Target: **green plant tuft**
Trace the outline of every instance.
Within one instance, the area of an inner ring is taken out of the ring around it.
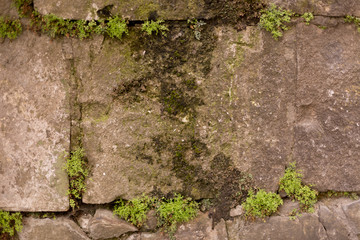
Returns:
[[[8,234],[11,236],[13,236],[16,232],[20,232],[22,229],[22,217],[21,213],[17,212],[15,213],[11,213],[4,211],[0,210],[0,230],[2,234]],[[1,234],[0,236],[1,238]]]
[[[345,23],[354,23],[357,27],[359,34],[360,32],[360,18],[348,15],[344,18]]]
[[[150,21],[146,20],[142,25],[142,26],[141,30],[147,33],[148,35],[152,35],[154,31],[154,33],[157,35],[160,31],[161,35],[162,35],[166,37],[167,36],[166,32],[170,30],[164,25],[161,23],[164,23],[164,20],[159,20],[155,21],[151,20]]]
[[[302,209],[310,212],[314,212],[313,205],[317,202],[317,198],[318,192],[315,190],[311,189],[311,186],[303,185],[302,180],[303,175],[296,170],[296,162],[290,163],[289,167],[285,171],[284,176],[280,179],[280,183],[279,190],[284,190],[289,197],[297,200],[300,202]]]
[[[0,17],[0,38],[4,38],[15,39],[21,34],[22,30],[22,28],[20,20],[16,20],[10,21],[12,20],[5,19],[2,17]]]
[[[151,198],[147,196],[143,195],[143,196],[139,198],[135,198],[131,200],[126,202],[123,200],[118,200],[116,203],[114,210],[114,214],[115,214],[138,227],[140,227],[145,223],[146,219],[146,215],[148,211],[155,207],[155,204],[157,200],[156,198]]]
[[[305,24],[308,25],[310,24],[310,21],[314,19],[314,17],[312,13],[310,12],[305,12],[301,17],[305,20]]]
[[[283,201],[279,195],[275,193],[265,191],[261,189],[254,195],[254,194],[253,190],[250,190],[247,198],[243,204],[243,207],[246,213],[244,214],[248,217],[255,218],[255,217],[266,218],[264,217],[269,216],[272,214],[277,211],[278,207],[283,204]]]
[[[120,39],[122,38],[124,34],[128,35],[128,29],[127,24],[125,20],[118,16],[114,16],[109,18],[107,23],[107,27],[106,31],[108,35],[112,38],[116,38]]]
[[[201,40],[201,36],[202,26],[206,25],[206,23],[201,20],[199,21],[196,19],[188,19],[187,22],[189,26],[193,31],[194,33],[195,39],[200,40]]]
[[[289,30],[288,29],[288,27],[284,24],[290,22],[291,18],[294,14],[294,13],[288,10],[284,10],[277,6],[273,4],[271,4],[269,8],[261,11],[262,14],[260,18],[259,25],[260,27],[265,29],[266,31],[270,32],[275,40],[278,40],[279,37],[283,36],[283,31]]]
[[[190,198],[185,198],[179,194],[175,194],[175,198],[168,200],[163,198],[159,205],[157,209],[158,217],[159,215],[158,222],[158,226],[162,226],[164,229],[164,231],[168,233],[172,240],[173,236],[177,229],[177,225],[188,221],[196,217],[199,209],[199,204]]]
[[[68,192],[70,199],[70,206],[74,209],[77,205],[77,199],[81,199],[82,195],[86,190],[85,183],[85,179],[88,175],[89,174],[89,170],[87,166],[87,164],[84,158],[84,152],[82,148],[79,148],[72,152],[71,151],[71,156],[68,158],[66,163],[65,170],[66,170],[70,180],[70,188]]]

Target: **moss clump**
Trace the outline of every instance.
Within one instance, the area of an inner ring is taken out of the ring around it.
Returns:
[[[302,208],[307,211],[313,212],[313,205],[317,202],[317,198],[318,192],[315,190],[311,189],[311,186],[303,185],[302,180],[303,175],[296,170],[296,162],[289,164],[289,167],[285,171],[284,176],[280,179],[280,183],[279,190],[284,190],[289,197],[300,202]]]
[[[264,218],[271,215],[275,212],[276,212],[279,206],[283,204],[283,201],[279,195],[275,193],[269,192],[267,192],[261,189],[256,194],[251,190],[249,191],[248,196],[243,204],[243,207],[246,213],[246,216],[249,217],[253,218],[257,217]]]
[[[179,194],[175,194],[175,198],[168,200],[163,198],[157,208],[158,220],[158,226],[161,226],[169,235],[171,240],[177,229],[178,224],[186,222],[196,217],[199,210],[199,206],[197,202],[194,201],[190,198],[185,198]]]
[[[135,198],[131,200],[127,201],[121,200],[117,201],[114,209],[114,213],[125,220],[130,222],[138,227],[140,227],[145,223],[146,219],[146,215],[150,210],[155,209],[157,213],[158,227],[162,227],[164,231],[168,233],[171,239],[173,239],[173,236],[177,229],[178,224],[186,222],[194,218],[197,214],[199,210],[199,206],[197,202],[194,201],[190,198],[185,198],[179,194],[175,194],[175,197],[171,199],[162,198],[160,199],[153,197],[149,197],[145,195],[139,198]]]
[[[0,17],[0,38],[4,38],[15,39],[21,34],[22,30],[22,26],[20,20],[11,20],[5,19],[2,17]]]
[[[0,232],[1,230],[0,238],[5,235],[7,234],[11,236],[13,236],[16,232],[20,232],[22,229],[22,217],[21,213],[17,212],[18,213],[11,213],[4,211],[0,210]]]
[[[314,17],[312,13],[311,12],[308,12],[304,13],[301,17],[305,20],[305,24],[308,25],[310,24],[310,21],[314,19]]]
[[[161,35],[166,37],[167,35],[167,33],[166,32],[170,30],[164,25],[163,26],[164,20],[159,20],[155,21],[151,20],[149,21],[145,21],[142,25],[142,26],[141,30],[145,32],[146,32],[147,35],[152,35],[154,32],[157,36],[159,32]]]
[[[127,25],[125,20],[120,18],[119,16],[115,16],[108,19],[106,33],[112,38],[116,38],[120,39],[124,36],[122,35],[128,35],[128,30]]]
[[[262,13],[261,18],[260,16],[259,26],[272,34],[273,38],[276,40],[283,35],[283,31],[289,30],[288,29],[288,27],[284,24],[290,22],[291,18],[291,16],[294,16],[292,12],[288,10],[284,10],[281,8],[273,4],[271,4],[269,8],[261,11]]]
[[[84,192],[86,191],[85,180],[89,173],[89,168],[88,170],[87,164],[84,157],[84,152],[82,148],[79,148],[72,152],[71,151],[71,155],[67,160],[65,168],[68,174],[70,182],[70,189],[68,190],[68,194],[70,198],[70,206],[74,209],[77,205],[77,200],[81,199]]]
[[[344,18],[345,23],[353,23],[355,24],[357,28],[359,33],[360,33],[360,18],[348,15]]]
[[[140,227],[145,223],[147,217],[146,216],[147,212],[155,207],[155,204],[157,200],[156,198],[152,198],[144,195],[143,196],[139,198],[135,198],[131,200],[126,202],[123,200],[119,200],[117,201],[114,209],[114,213],[125,220],[130,222],[135,225],[135,226]]]
[[[94,20],[90,21],[80,20],[69,20],[60,18],[52,14],[46,15],[40,15],[38,12],[34,11],[31,15],[31,26],[33,30],[42,32],[48,35],[53,38],[62,36],[69,37],[76,37],[82,39],[90,37],[92,33],[100,34],[104,33],[105,29],[104,22],[102,21],[95,22]]]

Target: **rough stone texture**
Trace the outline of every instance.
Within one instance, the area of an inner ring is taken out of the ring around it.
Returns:
[[[229,239],[238,240],[257,240],[264,239],[271,240],[286,239],[301,240],[306,239],[323,240],[327,239],[326,233],[323,227],[319,222],[317,217],[313,215],[308,214],[304,214],[304,215],[294,220],[290,220],[289,217],[283,217],[279,216],[271,217],[268,221],[249,224],[242,223],[242,220],[238,219],[233,222],[227,222],[227,226],[229,237]]]
[[[146,221],[143,226],[143,227],[145,231],[152,231],[156,229],[158,223],[156,215],[156,211],[154,210],[150,210],[146,215]]]
[[[66,211],[69,207],[67,194],[68,184],[67,175],[63,168],[65,163],[64,152],[69,150],[69,130],[70,126],[68,108],[67,85],[64,79],[68,76],[62,53],[61,42],[26,31],[19,38],[13,41],[7,40],[0,44],[0,175],[0,209],[16,211]]]
[[[298,13],[312,12],[316,15],[333,16],[340,16],[351,15],[360,16],[360,6],[358,0],[336,0],[334,1],[324,0],[269,0],[267,2],[275,4],[284,8],[290,9],[295,12]]]
[[[23,230],[19,234],[19,240],[45,240],[43,239],[50,240],[90,240],[81,230],[78,225],[74,222],[68,219],[64,218],[59,218],[55,220],[51,219],[38,219],[29,217],[31,218],[25,218],[23,222]]]
[[[121,1],[113,0],[108,1],[100,0],[93,0],[85,2],[80,0],[75,0],[71,1],[67,0],[63,0],[59,1],[55,0],[34,0],[34,7],[42,14],[54,14],[63,18],[72,19],[98,19],[99,16],[96,12],[100,11],[100,16],[108,11],[107,15],[110,13],[114,15],[119,14],[124,18],[127,18],[131,20],[148,20],[146,19],[157,17],[161,19],[172,20],[181,20],[193,18],[202,18],[211,16],[206,9],[206,5],[204,0],[187,0],[181,1],[177,0],[173,1],[155,0],[151,1],[141,0],[130,1],[130,0]]]
[[[350,239],[346,227],[346,223],[345,223],[339,219],[339,215],[335,215],[328,207],[321,205],[319,211],[319,220],[322,224],[326,230],[327,235],[329,240],[343,240]]]
[[[15,3],[11,0],[0,0],[0,7],[1,5],[0,12],[0,17],[11,18],[11,19],[18,18],[18,14],[16,9],[13,4]]]
[[[157,188],[166,194],[172,190],[179,191],[183,188],[183,181],[176,176],[177,173],[172,171],[174,167],[173,156],[176,148],[184,142],[190,144],[191,125],[186,123],[188,115],[170,116],[164,110],[164,94],[170,94],[175,85],[182,85],[184,80],[191,79],[204,79],[201,70],[201,63],[196,54],[201,51],[205,51],[207,47],[206,43],[195,41],[191,31],[186,28],[177,26],[167,39],[153,38],[145,38],[134,29],[132,34],[122,43],[113,40],[105,39],[98,51],[94,57],[79,57],[76,68],[82,81],[83,91],[78,98],[83,105],[83,118],[82,125],[84,132],[84,145],[87,157],[92,166],[91,181],[87,181],[88,189],[83,200],[87,203],[101,203],[113,201],[117,196],[128,199],[152,191]],[[83,42],[75,47],[81,55],[85,50]],[[201,161],[204,154],[199,154]],[[200,70],[191,70],[196,67]],[[90,64],[91,70],[87,69]],[[182,43],[183,38],[186,42]]]
[[[359,201],[353,202],[349,204],[344,205],[343,208],[344,211],[349,221],[352,223],[352,227],[354,228],[355,232],[359,237],[360,233],[360,199]]]
[[[90,220],[94,217],[91,214],[87,213],[81,213],[77,218],[77,222],[84,232],[88,233],[90,230],[89,231],[89,226]]]
[[[320,29],[313,25],[307,26],[301,23],[297,25],[297,73],[296,92],[297,120],[295,126],[295,142],[293,159],[296,160],[298,168],[303,170],[304,182],[314,184],[319,191],[333,190],[338,191],[360,191],[360,178],[357,177],[360,171],[358,160],[360,156],[360,123],[359,119],[360,109],[360,83],[359,79],[360,61],[353,61],[360,55],[360,35],[356,30],[355,26],[339,23],[337,27],[325,30]]]
[[[118,237],[124,233],[137,231],[137,228],[125,221],[120,219],[116,216],[114,216],[113,212],[109,210],[103,209],[97,209],[95,215],[90,221],[88,226],[90,233],[90,237],[94,239],[105,239],[109,238]]]
[[[208,217],[208,213],[200,213],[197,218],[187,223],[183,224],[179,226],[177,231],[174,236],[176,239],[181,240],[228,240],[225,223],[224,219],[219,223],[212,229],[212,219]],[[169,240],[168,236],[160,232],[155,233],[141,233],[141,240]]]
[[[233,217],[239,216],[243,214],[244,212],[244,211],[241,205],[239,205],[234,208],[230,210],[230,216]]]
[[[255,27],[247,27],[246,30],[238,33],[230,28],[219,28],[217,32],[218,40],[213,54],[212,69],[209,79],[206,83],[206,98],[204,106],[200,106],[198,123],[200,135],[203,141],[210,146],[213,151],[221,151],[232,158],[235,166],[244,171],[250,171],[257,186],[275,191],[278,187],[278,179],[283,174],[285,162],[290,155],[293,142],[292,128],[295,116],[294,103],[295,97],[293,93],[295,87],[296,71],[295,65],[296,61],[295,30],[289,30],[280,43],[272,39],[270,35],[259,30]]]

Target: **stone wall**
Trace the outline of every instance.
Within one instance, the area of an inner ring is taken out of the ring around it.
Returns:
[[[321,192],[360,192],[360,60],[360,35],[354,24],[344,23],[344,15],[360,16],[360,6],[356,0],[336,1],[305,1],[267,0],[297,13],[314,12],[315,18],[307,26],[299,16],[292,19],[290,28],[278,42],[257,26],[244,1],[233,0],[225,1],[206,0],[168,1],[57,1],[34,0],[34,7],[42,14],[52,14],[69,19],[99,19],[99,13],[110,15],[120,14],[131,22],[129,34],[119,41],[102,35],[82,40],[74,38],[53,38],[25,29],[30,24],[23,18],[24,32],[15,40],[0,40],[0,209],[25,212],[24,231],[17,237],[25,239],[96,239],[123,236],[118,239],[165,239],[161,232],[145,232],[110,216],[104,209],[119,198],[128,199],[146,194],[170,195],[176,191],[198,200],[210,198],[225,203],[217,210],[225,212],[214,216],[216,225],[204,212],[194,221],[179,227],[176,239],[291,239],[357,239],[360,232],[360,202],[347,199],[322,199],[313,214],[305,214],[293,221],[289,219],[287,208],[265,222],[246,222],[241,214],[231,217],[229,210],[235,207],[233,202],[227,200],[242,190],[240,180],[249,174],[253,177],[253,186],[271,191],[278,191],[279,181],[289,163],[295,161],[304,176],[304,182]],[[69,210],[68,177],[64,169],[66,154],[79,145],[83,146],[86,158],[91,168],[81,206],[77,213]],[[167,37],[145,35],[141,30],[141,20],[160,18],[165,20],[169,30]],[[0,16],[15,18],[19,16],[10,0],[0,0]],[[199,42],[186,21],[192,17],[205,21]],[[27,212],[56,212],[56,220],[33,218]],[[115,230],[113,235],[101,235],[103,225],[110,224]]]

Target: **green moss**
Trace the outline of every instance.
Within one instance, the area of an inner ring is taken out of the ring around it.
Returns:
[[[305,24],[308,25],[310,24],[310,21],[314,19],[314,17],[312,13],[310,12],[305,12],[301,17],[305,20]]]
[[[77,200],[81,199],[82,195],[86,190],[85,183],[85,179],[88,175],[89,174],[89,170],[87,166],[87,164],[84,158],[84,152],[82,148],[79,148],[72,152],[71,151],[71,155],[67,160],[65,168],[68,174],[70,182],[70,188],[68,192],[70,199],[70,206],[74,209],[77,205]]]
[[[120,39],[124,36],[122,35],[128,35],[128,30],[127,25],[125,20],[121,19],[121,17],[117,16],[116,16],[108,18],[107,27],[106,31],[108,35],[112,38],[116,38]]]
[[[2,234],[0,236],[2,239],[2,235],[6,240],[6,236],[3,235],[7,234],[13,236],[16,232],[20,232],[22,229],[22,217],[21,213],[17,212],[18,213],[12,213],[1,210],[0,211],[0,230]]]
[[[289,167],[285,171],[284,176],[280,179],[280,183],[279,190],[284,190],[289,197],[300,202],[302,208],[307,211],[313,212],[313,205],[317,202],[317,198],[318,192],[310,188],[310,186],[304,185],[302,183],[302,179],[303,175],[298,171],[296,169],[296,162],[289,164]]]
[[[248,217],[255,218],[255,217],[264,218],[271,215],[276,212],[279,206],[283,204],[283,201],[279,195],[275,193],[269,192],[267,192],[261,189],[256,194],[251,190],[249,191],[248,196],[243,204],[243,209],[244,209],[246,213],[244,214]]]
[[[179,224],[186,222],[196,217],[197,213],[198,213],[199,207],[198,203],[194,201],[190,198],[185,198],[179,194],[175,194],[175,198],[168,200],[163,198],[157,208],[158,218],[158,226],[161,226],[164,230],[164,231],[168,233],[170,237],[170,239],[174,239],[174,235],[176,231]]]
[[[327,192],[322,194],[322,196],[333,198],[331,197],[347,197],[353,199],[351,200],[355,200],[359,199],[359,198],[358,194],[357,194],[353,192],[338,192],[330,190],[331,191],[327,191]]]
[[[146,215],[149,210],[154,208],[157,200],[156,198],[152,198],[144,195],[143,196],[139,198],[135,198],[131,200],[126,202],[122,200],[118,200],[114,208],[114,213],[125,220],[130,222],[135,225],[135,226],[140,227],[145,223],[146,219]]]
[[[357,28],[359,33],[360,33],[360,18],[348,15],[344,18],[345,23],[353,23],[355,24]]]
[[[153,197],[149,197],[143,194],[142,197],[132,199],[128,201],[118,200],[114,208],[114,214],[117,215],[125,220],[130,222],[136,226],[141,227],[146,221],[147,217],[146,215],[150,210],[155,209],[157,213],[158,227],[161,227],[164,231],[168,233],[171,239],[173,239],[173,236],[177,229],[178,224],[186,222],[196,217],[199,209],[198,203],[194,201],[190,198],[185,198],[179,194],[175,194],[175,197],[171,199],[162,198],[160,199]]]
[[[170,30],[164,25],[163,26],[164,20],[159,20],[155,21],[151,20],[149,21],[145,21],[142,25],[142,26],[141,30],[145,32],[146,32],[147,35],[152,35],[154,32],[157,36],[159,32],[161,35],[166,37],[167,35],[167,33],[166,32]]]
[[[272,34],[273,38],[276,40],[283,35],[283,31],[289,30],[288,29],[288,27],[284,24],[290,22],[291,18],[291,17],[295,14],[288,10],[285,10],[273,4],[271,4],[269,8],[261,11],[262,13],[261,18],[260,16],[259,26]]]
[[[0,17],[0,38],[4,38],[15,39],[21,34],[22,30],[22,26],[20,20],[13,20],[5,19],[2,17]]]

